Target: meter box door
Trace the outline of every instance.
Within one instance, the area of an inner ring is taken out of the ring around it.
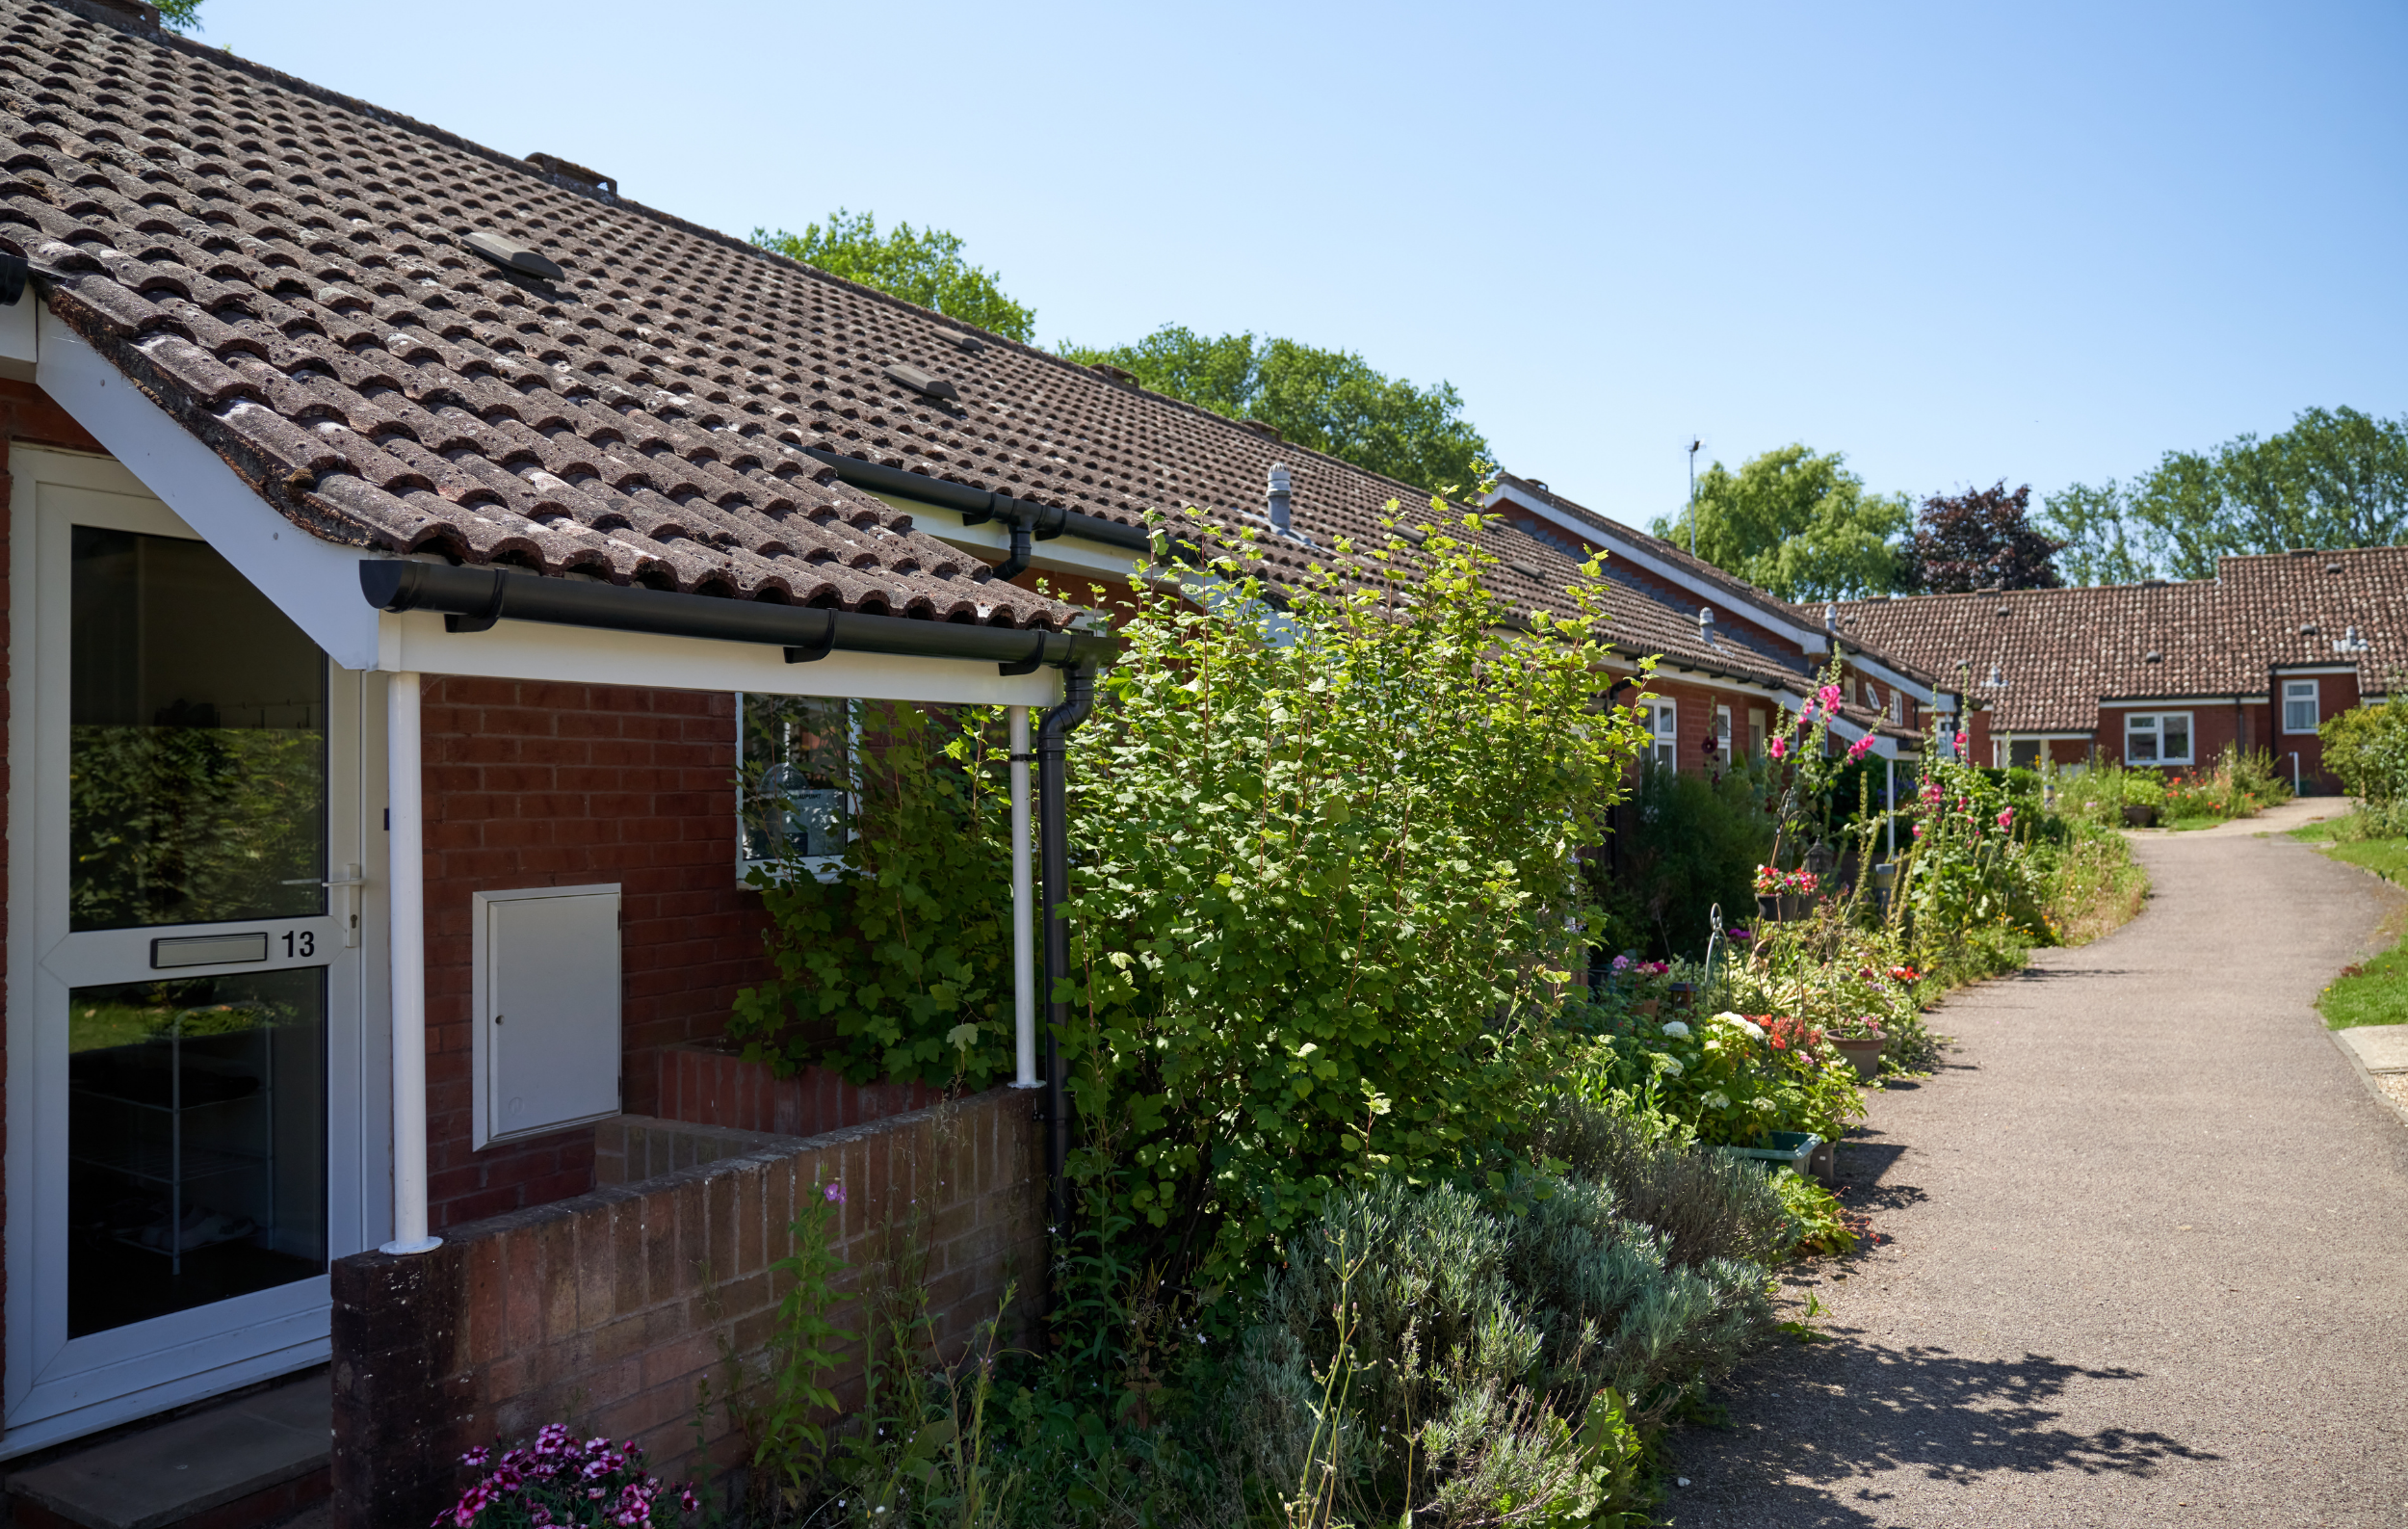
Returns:
[[[473,893],[473,1066],[475,1080],[473,1146],[476,1149],[601,1120],[619,1113],[621,1067],[620,886],[609,884]]]

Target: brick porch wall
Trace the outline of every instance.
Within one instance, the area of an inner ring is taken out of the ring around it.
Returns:
[[[731,1342],[756,1374],[785,1284],[769,1267],[792,1249],[787,1227],[824,1181],[847,1187],[835,1236],[848,1269],[834,1321],[857,1332],[901,1236],[916,1237],[942,1348],[954,1358],[1015,1279],[1020,1292],[1007,1339],[1015,1342],[1036,1306],[1044,1270],[1041,1146],[1028,1093],[1000,1090],[805,1139],[630,1117],[593,1132],[601,1173],[610,1178],[667,1169],[657,1175],[446,1229],[441,1249],[409,1258],[364,1252],[333,1266],[334,1524],[352,1529],[428,1523],[460,1489],[458,1455],[474,1445],[524,1438],[551,1420],[641,1443],[664,1479],[687,1479],[705,1452],[722,1469],[741,1463],[744,1443],[715,1406],[698,1450],[692,1430],[703,1381],[721,1394],[720,1340]],[[847,1408],[859,1404],[860,1368],[857,1349],[832,1384]]]
[[[589,1128],[471,1151],[471,893],[486,890],[616,883],[622,886],[623,1106],[632,1113],[658,1114],[656,1052],[721,1033],[737,989],[769,976],[760,897],[737,885],[734,697],[720,694],[429,676],[424,705],[427,864],[430,1221],[436,1229],[583,1193],[594,1184]]]

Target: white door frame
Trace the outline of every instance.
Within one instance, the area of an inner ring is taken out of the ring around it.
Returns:
[[[64,900],[68,830],[65,812],[69,524],[98,524],[147,534],[200,538],[121,465],[107,459],[17,446],[12,452],[8,875],[6,1372],[1,1459],[324,1360],[328,1354],[328,1281],[323,1277],[71,1339],[65,1337],[65,993],[75,986],[126,979],[126,962],[158,930],[67,933]],[[389,1219],[389,1094],[384,1022],[384,838],[368,804],[383,802],[382,678],[327,665],[328,863],[364,865],[358,946],[343,947],[344,899],[330,894],[325,917],[176,927],[176,936],[268,924],[315,936],[321,956],[188,970],[190,975],[327,965],[327,1226],[329,1260],[375,1244]]]

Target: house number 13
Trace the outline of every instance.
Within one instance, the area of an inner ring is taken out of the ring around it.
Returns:
[[[286,931],[283,936],[287,959],[314,956],[314,931]]]

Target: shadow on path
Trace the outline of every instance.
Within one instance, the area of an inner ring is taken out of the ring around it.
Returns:
[[[2058,1426],[2054,1402],[2077,1384],[2136,1382],[2144,1373],[2127,1368],[2087,1368],[2032,1353],[2013,1360],[1962,1358],[1939,1347],[1890,1346],[1844,1330],[1819,1343],[1778,1351],[1750,1367],[1746,1386],[1766,1399],[1750,1410],[1765,1419],[1714,1435],[1711,1461],[1716,1479],[1673,1491],[1665,1507],[1680,1526],[1868,1526],[1893,1522],[1880,1509],[1895,1493],[1866,1478],[1895,1470],[1971,1485],[1989,1475],[2062,1472],[2149,1478],[2168,1460],[2212,1461],[2220,1458],[2159,1432],[2113,1427],[2083,1433]],[[1723,1500],[1725,1483],[1744,1504]],[[1675,1457],[1691,1454],[1675,1442]]]

